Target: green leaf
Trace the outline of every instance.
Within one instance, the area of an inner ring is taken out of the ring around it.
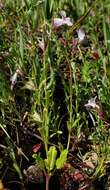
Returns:
[[[35,160],[37,164],[39,164],[42,170],[45,170],[45,165],[44,160],[40,157],[41,156],[37,154],[33,154],[33,156],[32,156]]]
[[[53,146],[52,145],[49,149],[47,157],[47,159],[45,159],[45,164],[48,171],[49,171],[53,170],[55,165],[57,153],[56,147]]]
[[[66,163],[67,158],[68,150],[66,149],[62,151],[59,158],[56,160],[56,167],[57,169],[61,169],[64,165],[65,161]]]
[[[19,29],[19,38],[20,36],[19,45],[20,55],[23,62],[24,56],[24,45],[22,32],[20,26]]]
[[[22,180],[23,179],[22,174],[20,168],[16,162],[14,162],[13,165],[14,168],[18,174],[20,179]]]

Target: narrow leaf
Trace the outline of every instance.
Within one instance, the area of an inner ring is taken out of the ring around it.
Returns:
[[[23,37],[21,29],[19,27],[19,35],[20,39],[19,44],[19,49],[21,58],[23,61],[24,55],[24,50]]]

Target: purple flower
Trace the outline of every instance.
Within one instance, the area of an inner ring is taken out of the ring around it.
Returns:
[[[86,45],[87,47],[88,43],[89,45],[87,37],[83,29],[81,28],[80,27],[77,31],[78,39],[79,43],[85,46]]]
[[[63,25],[72,26],[73,24],[70,19],[69,17],[65,18],[54,18],[53,21],[53,25],[56,29],[57,28]]]
[[[15,85],[16,85],[17,81],[18,74],[21,75],[23,74],[21,72],[18,68],[15,73],[12,75],[10,79],[11,83],[11,89],[12,91]]]
[[[96,96],[93,98],[89,99],[87,104],[85,104],[85,106],[87,109],[90,108],[95,108],[99,109],[99,106],[96,102],[96,100],[97,96]]]
[[[77,31],[78,38],[79,42],[82,42],[85,38],[85,33],[80,27]]]
[[[60,14],[62,18],[54,18],[52,23],[54,28],[57,28],[63,25],[72,26],[73,24],[73,23],[70,18],[71,17],[66,17],[66,15],[65,11],[62,10],[60,13]]]

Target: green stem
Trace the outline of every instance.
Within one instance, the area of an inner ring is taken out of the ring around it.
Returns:
[[[46,157],[48,156],[48,143],[46,142],[44,143],[45,145]]]
[[[69,150],[70,141],[71,135],[71,130],[68,130],[69,134],[68,135],[68,141],[67,146],[67,150]]]

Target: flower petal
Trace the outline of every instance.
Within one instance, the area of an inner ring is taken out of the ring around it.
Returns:
[[[13,76],[12,75],[10,79],[11,83],[11,89],[12,91],[17,81],[17,79],[18,73],[16,71]]]
[[[69,26],[72,26],[73,24],[70,19],[69,17],[63,19],[63,24],[65,24]]]
[[[53,25],[56,29],[57,28],[63,25],[63,19],[59,18],[54,18],[53,21]]]
[[[45,48],[45,46],[44,39],[40,40],[42,41],[38,40],[38,43],[39,41],[38,45],[40,49],[44,52]]]
[[[53,21],[53,27],[57,28],[63,25],[72,26],[73,24],[71,21],[69,17],[65,18],[54,18]]]
[[[77,34],[78,36],[79,42],[82,42],[84,40],[85,36],[85,32],[80,28],[77,30]]]
[[[89,99],[87,104],[85,104],[85,107],[88,108],[92,107],[93,108],[99,107],[96,102],[96,100],[97,96],[96,96],[93,98]]]

